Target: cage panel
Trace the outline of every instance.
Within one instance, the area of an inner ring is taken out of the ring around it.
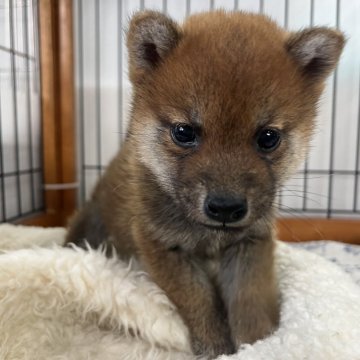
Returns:
[[[309,151],[307,161],[300,167],[300,171],[285,185],[283,193],[279,195],[278,203],[284,214],[298,216],[360,216],[358,200],[360,189],[359,179],[360,123],[359,109],[360,55],[359,47],[360,39],[360,3],[335,0],[261,0],[255,1],[203,0],[199,1],[189,0],[180,1],[168,0],[109,1],[99,2],[78,0],[75,5],[77,77],[78,117],[81,141],[80,161],[82,192],[80,201],[84,202],[90,191],[96,173],[100,175],[110,159],[116,152],[126,131],[126,127],[130,111],[131,87],[128,77],[127,51],[122,30],[127,28],[129,18],[136,10],[150,8],[166,12],[180,22],[187,14],[219,8],[248,10],[266,14],[291,31],[295,31],[311,25],[337,27],[346,33],[348,41],[338,69],[327,81],[319,106],[316,130]]]
[[[37,2],[28,0],[11,0],[0,2],[0,24],[2,30],[0,38],[0,172],[1,214],[0,221],[11,221],[39,210],[42,206],[42,197],[39,190],[42,185],[41,152],[41,133],[40,100],[38,66],[37,43],[38,32],[37,25]]]

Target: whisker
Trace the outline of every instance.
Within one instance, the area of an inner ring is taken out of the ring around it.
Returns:
[[[287,191],[292,192],[290,193],[295,194],[293,196],[301,197],[302,198],[313,202],[319,205],[322,204],[317,200],[313,199],[307,196],[308,194],[320,197],[326,199],[327,201],[330,197],[325,195],[312,192],[297,190],[289,189],[284,187],[284,190]],[[284,197],[289,196],[292,196],[284,193],[284,191],[282,189],[281,192]]]
[[[329,197],[328,195],[320,194],[316,192],[306,191],[308,190],[304,191],[303,189],[297,189],[285,188],[285,187],[277,191],[280,192],[289,191],[299,193],[309,194],[314,195],[328,199]]]
[[[314,223],[312,222],[310,217],[303,213],[301,215],[296,213],[294,208],[291,207],[283,204],[275,203],[276,202],[272,203],[276,206],[279,211],[283,211],[298,219],[302,221],[307,225],[311,226],[322,239],[324,239],[324,234],[320,231],[318,227],[314,226]],[[281,206],[282,208],[279,207]]]
[[[317,200],[304,196],[294,194],[288,195],[290,194],[283,194],[283,198],[296,197],[294,198],[304,199],[313,203],[317,205],[321,206],[321,202]]]
[[[282,222],[282,226],[283,226],[288,230],[292,237],[292,241],[295,242],[300,242],[301,240],[294,232],[292,228],[287,224],[284,222]],[[275,224],[273,227],[275,228]],[[280,238],[279,240],[281,240]]]

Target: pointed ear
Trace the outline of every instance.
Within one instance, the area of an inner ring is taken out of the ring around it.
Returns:
[[[127,36],[127,44],[129,52],[130,78],[134,82],[138,77],[144,75],[144,73],[152,70],[157,67],[176,46],[181,38],[181,33],[177,24],[168,17],[161,13],[154,11],[145,11],[135,14],[131,20]]]
[[[286,49],[291,56],[300,67],[304,75],[314,79],[323,79],[334,69],[337,64],[345,43],[344,35],[338,31],[323,27],[319,27],[304,30],[296,33],[291,34],[286,43]]]

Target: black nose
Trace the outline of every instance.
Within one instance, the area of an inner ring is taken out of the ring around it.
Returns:
[[[248,209],[247,206],[247,202],[245,198],[237,197],[230,197],[210,196],[210,195],[206,198],[204,207],[206,215],[211,219],[223,223],[230,223],[238,221],[242,219],[246,214]]]

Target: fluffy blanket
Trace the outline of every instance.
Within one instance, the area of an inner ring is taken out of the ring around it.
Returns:
[[[134,263],[126,264],[114,259],[106,259],[102,252],[60,248],[65,234],[65,229],[46,229],[0,225],[0,360],[29,359],[34,360],[89,359],[93,360],[148,359],[195,359],[190,350],[188,332],[175,308],[160,289]],[[234,356],[219,356],[220,360],[231,359],[247,360],[268,359],[352,360],[360,359],[360,287],[338,267],[317,255],[278,242],[276,249],[276,269],[281,291],[281,321],[279,329],[267,338],[252,345],[243,345]]]

